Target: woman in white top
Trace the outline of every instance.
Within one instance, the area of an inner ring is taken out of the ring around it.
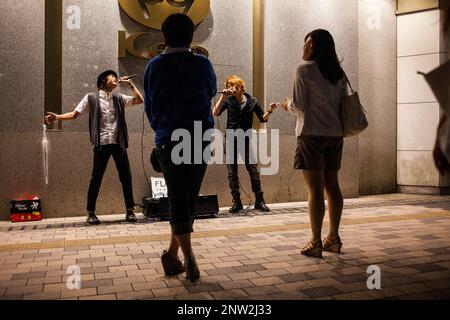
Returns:
[[[317,257],[322,257],[322,250],[340,252],[342,244],[339,235],[339,226],[343,208],[343,199],[338,180],[338,175],[341,164],[343,145],[343,134],[339,114],[340,103],[343,97],[347,92],[345,75],[337,56],[333,38],[328,31],[319,29],[313,31],[306,36],[303,51],[303,58],[306,62],[298,67],[295,78],[293,98],[282,103],[282,107],[297,116],[297,124],[296,128],[297,142],[294,165],[295,169],[302,169],[308,188],[308,203],[312,234],[311,240],[301,252],[302,254]],[[327,191],[330,222],[330,229],[328,235],[322,243],[321,232],[325,211],[324,190]]]

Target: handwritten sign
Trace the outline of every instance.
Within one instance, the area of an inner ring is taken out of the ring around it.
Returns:
[[[167,187],[164,178],[154,177],[152,177],[151,180],[152,196],[154,199],[158,199],[162,197],[167,197],[168,195]]]

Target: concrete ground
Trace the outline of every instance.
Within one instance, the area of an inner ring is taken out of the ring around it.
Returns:
[[[276,300],[333,299],[450,299],[450,196],[420,196],[395,194],[346,200],[342,222],[341,235],[344,245],[342,254],[324,253],[324,259],[311,258],[300,255],[300,250],[307,242],[310,236],[306,202],[273,205],[271,214],[262,214],[253,210],[238,216],[229,216],[224,209],[217,217],[196,220],[193,245],[202,275],[198,284],[191,284],[182,274],[177,277],[164,277],[160,260],[161,253],[167,247],[169,235],[169,222],[141,220],[135,224],[126,223],[123,216],[101,216],[102,224],[94,227],[85,225],[83,217],[53,219],[23,224],[0,222],[0,299],[107,299],[161,299],[194,300],[206,299],[227,300],[267,299]],[[367,271],[369,266],[379,266],[381,289],[369,290],[366,281],[373,278]],[[81,288],[70,290],[67,284],[72,266],[79,266],[81,273]]]

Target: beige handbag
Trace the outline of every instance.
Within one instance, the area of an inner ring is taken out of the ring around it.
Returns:
[[[356,135],[360,133],[365,130],[368,126],[368,122],[366,116],[366,112],[361,103],[358,92],[354,91],[346,74],[344,73],[347,82],[351,90],[351,95],[345,96],[342,99],[340,107],[340,118],[342,126],[343,132],[343,137],[351,137]]]

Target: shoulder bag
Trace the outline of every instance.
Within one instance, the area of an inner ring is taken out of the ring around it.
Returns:
[[[368,123],[365,110],[360,101],[358,92],[353,89],[347,76],[344,71],[344,75],[349,86],[351,90],[351,95],[345,96],[342,99],[340,106],[340,118],[342,126],[343,132],[343,137],[351,137],[359,134],[363,131],[368,127]]]

